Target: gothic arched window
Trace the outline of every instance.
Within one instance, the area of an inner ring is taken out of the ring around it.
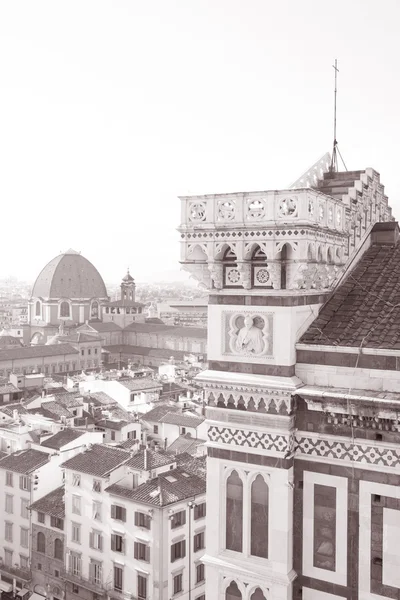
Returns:
[[[46,545],[45,538],[44,534],[42,532],[38,532],[37,537],[37,551],[43,553],[45,553],[45,549]]]
[[[56,538],[54,542],[54,558],[58,559],[59,560],[63,560],[63,542],[58,538]]]
[[[251,488],[251,555],[264,558],[268,558],[268,518],[269,496],[269,491],[268,486],[262,476],[258,475],[253,482]]]
[[[35,316],[40,317],[41,315],[41,304],[38,300],[35,305]]]
[[[60,317],[63,318],[69,318],[70,316],[70,306],[68,302],[67,301],[63,301],[60,305]]]
[[[226,549],[232,550],[238,552],[242,552],[243,546],[243,483],[236,471],[232,471],[227,480],[226,489]]]
[[[264,594],[260,588],[257,588],[253,593],[250,598],[250,600],[266,600],[266,598]]]
[[[225,593],[225,600],[242,600],[242,595],[236,583],[237,582],[231,582]]]

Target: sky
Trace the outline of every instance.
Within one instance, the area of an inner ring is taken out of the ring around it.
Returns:
[[[395,215],[400,215],[398,171],[400,129],[399,114],[400,101],[398,24],[400,19],[399,0],[240,0],[14,0],[0,3],[0,277],[11,275],[31,281],[50,259],[71,247],[80,252],[96,266],[106,281],[119,281],[129,267],[137,282],[186,279],[179,266],[179,195],[286,188],[333,146],[333,60],[338,59],[338,146],[349,170],[374,167],[380,174]]]

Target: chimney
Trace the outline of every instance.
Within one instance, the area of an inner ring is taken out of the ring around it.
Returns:
[[[395,245],[399,241],[400,235],[399,227],[398,222],[394,221],[387,222],[380,222],[375,224],[372,229],[371,234],[371,240],[372,244],[381,245]]]

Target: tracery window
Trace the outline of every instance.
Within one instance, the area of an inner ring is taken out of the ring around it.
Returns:
[[[258,475],[253,482],[251,486],[251,555],[264,558],[268,558],[268,516],[269,494],[268,486],[262,476]]]
[[[235,469],[227,479],[226,490],[226,548],[238,552],[242,552],[243,548],[243,483]]]
[[[69,318],[70,316],[70,306],[68,302],[67,301],[63,301],[60,305],[60,317],[63,318]]]
[[[264,594],[260,588],[257,588],[253,593],[250,598],[250,600],[266,600],[266,598]]]
[[[242,595],[240,591],[236,582],[231,582],[225,593],[225,600],[240,600],[242,599]]]

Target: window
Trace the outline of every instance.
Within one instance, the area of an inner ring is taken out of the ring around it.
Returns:
[[[186,434],[186,427],[181,427],[181,433],[182,435]]]
[[[135,526],[140,527],[147,528],[145,529],[150,529],[151,525],[151,520],[150,516],[140,512],[135,512]]]
[[[116,552],[124,553],[124,539],[122,535],[116,534],[112,534],[111,537],[111,550],[115,551]]]
[[[63,542],[58,538],[56,538],[54,542],[54,558],[59,560],[63,560],[64,551]]]
[[[194,507],[194,520],[201,519],[199,518],[204,518],[206,515],[206,503],[202,503],[197,505]]]
[[[203,594],[195,598],[195,600],[205,600],[205,594]]]
[[[234,470],[227,479],[226,490],[226,548],[238,552],[242,552],[243,522],[243,484],[237,472]]]
[[[37,563],[37,570],[41,571],[42,569],[42,565],[41,563]]]
[[[93,488],[92,488],[94,492],[101,493],[101,481],[97,480],[93,480]]]
[[[42,532],[38,532],[37,537],[37,546],[36,548],[38,552],[45,553],[46,543],[44,534]]]
[[[101,585],[102,583],[102,563],[96,560],[92,559],[90,559],[89,570],[89,578],[91,582],[97,585]]]
[[[147,578],[142,575],[138,575],[137,580],[138,600],[146,600],[147,598]]]
[[[102,549],[103,544],[103,540],[101,532],[95,530],[91,530],[90,535],[89,544],[91,548],[96,549],[101,551]]]
[[[13,473],[11,472],[6,472],[6,486],[11,487],[13,487]]]
[[[81,355],[84,356],[84,349],[81,349]]]
[[[150,547],[145,544],[137,542],[135,542],[134,545],[134,558],[138,560],[141,560],[146,562],[150,562]]]
[[[68,302],[64,301],[60,303],[60,317],[63,318],[69,318],[70,316],[70,306]]]
[[[5,499],[5,512],[9,514],[13,514],[13,496],[6,494]]]
[[[81,529],[80,524],[74,523],[72,523],[72,541],[78,543],[82,542],[81,541]]]
[[[90,347],[87,351],[88,355],[91,355],[91,350]]]
[[[12,566],[12,559],[13,553],[11,550],[5,549],[4,548],[5,562],[4,560],[6,566]]]
[[[157,425],[154,425],[153,428],[153,432],[154,434],[158,434],[159,429]]]
[[[82,572],[82,564],[81,555],[71,551],[70,556],[70,572],[74,575],[80,577]],[[73,593],[79,593],[77,592],[73,591],[75,592]]]
[[[268,486],[262,476],[258,475],[253,482],[251,488],[251,555],[264,558],[268,558],[268,516],[269,494]]]
[[[29,501],[26,499],[21,499],[21,517],[28,519],[29,517],[29,511],[28,507],[29,505]]]
[[[80,593],[80,589],[78,585],[74,584],[72,584],[72,590],[73,594],[79,595]]]
[[[76,495],[73,495],[72,498],[72,513],[80,515],[81,513],[81,497]]]
[[[37,515],[37,519],[39,523],[45,523],[45,514],[41,512],[38,512]]]
[[[176,594],[182,591],[183,589],[183,578],[182,573],[179,574],[174,576],[173,579],[173,594]]]
[[[51,516],[51,526],[58,529],[63,530],[64,528],[64,521],[63,519]]]
[[[29,560],[27,556],[21,555],[20,556],[20,565],[21,569],[23,569],[27,570],[29,567]]]
[[[29,491],[29,478],[26,476],[21,475],[19,479],[19,485],[21,490]]]
[[[242,595],[236,583],[237,582],[231,582],[229,586],[226,590],[225,596],[225,600],[242,600]]]
[[[13,540],[13,524],[9,522],[5,522],[5,540],[9,542],[12,542]]]
[[[81,483],[81,478],[80,474],[77,474],[73,473],[72,478],[72,485],[75,487],[80,487]]]
[[[266,598],[264,594],[260,588],[257,588],[253,593],[251,596],[250,600],[266,600]]]
[[[98,351],[96,347],[94,350],[94,354],[97,354]]]
[[[40,317],[41,315],[41,304],[38,300],[35,304],[35,315],[36,317]]]
[[[186,544],[185,540],[182,540],[182,541],[175,543],[171,545],[171,562],[173,562],[178,559],[183,558],[185,557],[186,553]]]
[[[134,430],[127,433],[127,439],[136,439],[137,435],[137,434],[136,430]]]
[[[123,568],[116,565],[114,565],[114,590],[118,591],[122,591],[123,589]]]
[[[205,568],[204,564],[200,564],[196,566],[196,584],[203,582],[205,579]]]
[[[185,524],[186,522],[186,510],[175,513],[172,517],[171,520],[171,529],[173,529],[181,526]]]
[[[194,552],[205,548],[205,533],[204,531],[199,533],[194,536]]]
[[[96,501],[93,501],[92,508],[92,513],[93,519],[98,521],[101,522],[101,503]]]
[[[126,520],[126,510],[124,507],[117,505],[111,505],[111,517],[116,520],[119,520],[125,522]]]
[[[56,569],[54,571],[54,576],[57,578],[61,577],[60,576],[60,571]]]
[[[111,440],[114,441],[115,441],[116,437],[115,431],[111,431]]]
[[[28,548],[29,542],[29,530],[21,527],[20,530],[20,545],[25,548]]]

